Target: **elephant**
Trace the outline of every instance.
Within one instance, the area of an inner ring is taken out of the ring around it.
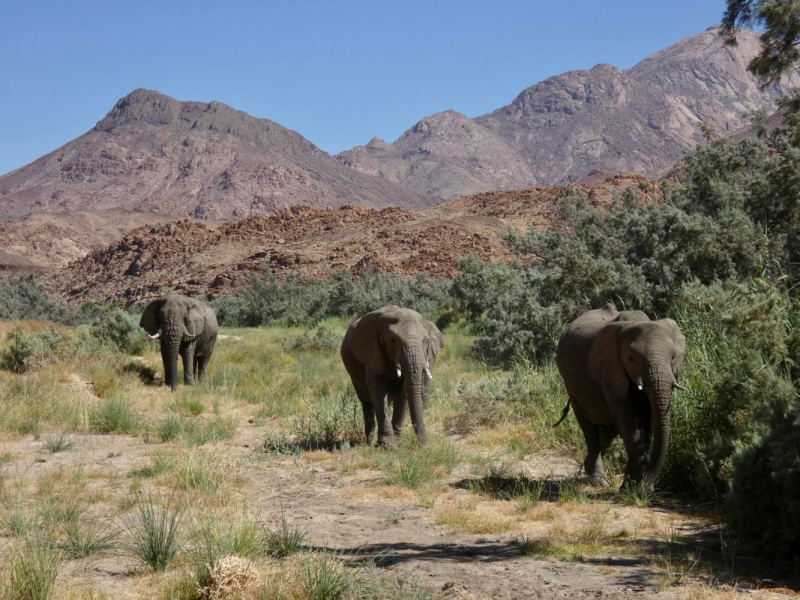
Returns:
[[[169,294],[151,302],[146,308],[140,320],[140,325],[148,334],[151,339],[160,339],[162,359],[165,373],[165,382],[170,386],[172,391],[176,391],[178,371],[177,365],[178,355],[182,357],[184,368],[184,384],[192,385],[195,372],[201,382],[205,379],[207,365],[211,358],[218,334],[218,326],[214,310],[203,302],[177,294]]]
[[[612,303],[602,308],[585,312],[569,324],[559,340],[556,355],[556,364],[568,392],[568,400],[557,426],[567,417],[571,405],[585,438],[587,451],[584,467],[592,485],[608,486],[601,458],[617,434],[621,436],[628,457],[623,487],[640,482],[651,491],[666,458],[670,433],[669,412],[673,389],[685,390],[678,382],[682,371],[685,354],[685,341],[677,323],[669,318],[651,321],[642,311],[618,312]]]
[[[444,345],[444,338],[434,323],[427,321],[416,311],[395,306],[386,306],[367,314],[353,322],[346,333],[341,348],[341,356],[362,407],[367,443],[371,443],[377,420],[377,445],[395,446],[397,437],[401,435],[407,406],[410,410],[412,424],[419,442],[424,444],[427,440],[423,416],[423,394],[438,355]],[[394,410],[389,421],[389,404]]]

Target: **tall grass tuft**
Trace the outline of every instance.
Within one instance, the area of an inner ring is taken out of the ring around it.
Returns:
[[[305,563],[300,573],[302,596],[308,600],[341,600],[348,589],[348,578],[343,565],[332,553],[325,551],[316,555],[312,555]]]
[[[89,412],[89,422],[91,430],[101,433],[117,433],[136,434],[140,430],[141,420],[128,401],[115,395],[106,399],[98,406]]]
[[[31,532],[18,544],[13,549],[7,563],[8,576],[6,584],[5,596],[14,600],[48,600],[54,596],[56,581],[62,566],[62,556],[50,536],[39,531]]]
[[[122,527],[121,547],[130,555],[155,572],[164,571],[176,557],[181,545],[179,536],[184,510],[182,506],[169,499],[165,503],[162,497],[140,496],[136,502],[134,515],[123,518]]]
[[[267,553],[271,556],[277,558],[282,558],[290,556],[300,551],[306,540],[306,530],[297,525],[290,526],[286,517],[285,513],[282,512],[279,522],[268,529],[267,534]]]
[[[45,448],[52,453],[58,453],[66,451],[74,447],[74,443],[69,441],[63,432],[56,437],[50,437],[45,442]]]
[[[105,521],[86,517],[68,524],[64,529],[65,539],[58,544],[65,555],[71,558],[83,558],[113,548],[117,537],[117,532],[111,530]]]
[[[185,457],[175,475],[178,489],[185,490],[196,490],[205,493],[213,493],[218,491],[226,481],[227,474],[221,465],[215,461],[209,460],[207,456],[192,452]]]
[[[214,570],[220,560],[233,556],[251,560],[266,555],[268,551],[268,532],[255,514],[248,510],[246,506],[242,506],[240,510],[233,512],[218,512],[210,515],[198,525],[193,535],[195,543],[190,553],[190,559],[196,582],[200,590],[212,587]]]

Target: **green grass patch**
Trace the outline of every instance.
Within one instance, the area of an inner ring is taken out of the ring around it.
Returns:
[[[417,489],[425,485],[429,485],[450,474],[455,467],[460,461],[461,455],[452,443],[445,439],[433,439],[424,445],[418,444],[415,439],[411,440],[409,435],[397,449],[375,449],[374,459],[377,465],[386,472],[386,483],[398,485],[412,489]]]
[[[100,433],[122,433],[134,435],[141,431],[142,421],[139,414],[134,410],[129,401],[119,396],[113,396],[106,399],[98,406],[89,412],[89,422],[91,430]]]

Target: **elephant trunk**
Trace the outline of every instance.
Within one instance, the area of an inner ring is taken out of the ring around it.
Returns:
[[[407,399],[412,423],[419,442],[424,444],[426,440],[426,434],[423,416],[423,393],[426,363],[426,359],[421,340],[405,345],[400,356],[400,362],[404,379],[405,394]]]
[[[167,351],[164,365],[166,378],[166,382],[170,387],[172,391],[176,391],[178,382],[178,358],[180,351],[180,347],[184,332],[184,326],[181,320],[166,320],[162,337],[162,344],[166,344]]]
[[[644,481],[646,488],[652,488],[665,461],[668,447],[670,431],[670,406],[672,390],[675,379],[667,360],[652,362],[648,369],[646,385],[651,404],[651,428],[653,440],[650,456]]]

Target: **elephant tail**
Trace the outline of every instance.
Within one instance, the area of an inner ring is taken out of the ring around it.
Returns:
[[[568,398],[567,404],[566,405],[563,410],[562,415],[558,422],[553,425],[553,429],[559,425],[565,420],[569,413],[571,399]]]

